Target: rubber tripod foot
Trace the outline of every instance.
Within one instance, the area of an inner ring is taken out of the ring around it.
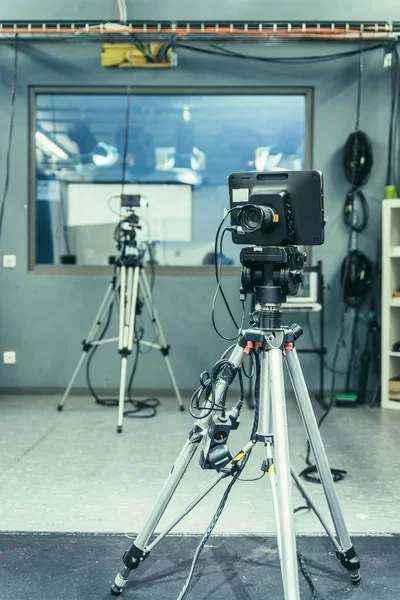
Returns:
[[[58,405],[57,408],[57,409],[60,413],[63,409],[63,406],[62,405]]]
[[[115,596],[119,596],[122,592],[122,588],[120,588],[116,587],[118,586],[112,585],[110,590],[111,594],[111,595]]]
[[[356,586],[357,586],[361,583],[362,577],[361,579],[361,574],[357,574],[350,577],[351,583]]]
[[[122,433],[122,426],[117,426],[117,433]]]
[[[185,410],[184,406],[180,406],[179,408],[180,412],[184,412]]]

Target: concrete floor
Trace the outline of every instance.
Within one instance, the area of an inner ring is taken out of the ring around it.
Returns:
[[[193,421],[188,413],[179,413],[173,399],[163,399],[157,417],[149,420],[125,419],[123,434],[116,434],[116,409],[96,406],[90,398],[70,397],[63,413],[56,412],[58,397],[12,397],[0,396],[0,531],[116,532],[133,533],[138,531],[155,500],[159,490],[184,442]],[[322,433],[331,466],[348,469],[346,480],[336,484],[349,531],[355,533],[400,533],[400,412],[368,408],[342,409],[333,411],[323,426]],[[215,531],[221,533],[275,533],[275,527],[268,479],[255,482],[238,482],[234,487]],[[226,485],[225,480],[176,529],[176,533],[203,533],[213,515]],[[169,515],[186,506],[211,478],[213,473],[201,470],[195,458],[170,507]],[[304,467],[305,436],[294,400],[288,399],[288,407],[292,463],[297,471]],[[230,436],[230,448],[235,453],[248,438],[251,428],[252,412],[245,409],[239,431]],[[313,514],[302,512],[296,515],[296,528],[299,533],[320,533],[322,529]],[[263,448],[260,444],[254,451],[243,476],[248,478],[258,476],[261,462],[264,456]],[[321,486],[309,484],[313,497],[326,513]],[[293,490],[295,506],[302,503],[299,493]]]

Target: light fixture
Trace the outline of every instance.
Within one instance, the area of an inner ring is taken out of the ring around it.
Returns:
[[[40,131],[36,131],[35,136],[37,146],[44,152],[55,156],[60,159],[64,160],[68,160],[69,157],[68,154],[47,136]]]

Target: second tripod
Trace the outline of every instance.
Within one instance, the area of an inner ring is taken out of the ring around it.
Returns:
[[[115,271],[88,335],[82,344],[83,352],[62,398],[58,406],[58,410],[62,410],[78,375],[85,361],[96,346],[112,342],[118,342],[118,351],[121,357],[121,368],[118,407],[117,428],[118,434],[122,431],[126,392],[128,359],[131,354],[135,342],[139,344],[160,350],[163,355],[180,410],[185,410],[169,357],[170,346],[166,342],[152,297],[152,292],[144,269],[143,260],[144,253],[138,248],[135,238],[135,229],[137,221],[133,220],[123,232],[123,237],[119,247],[122,251],[119,257],[115,261]],[[138,339],[135,334],[136,317],[143,303],[155,330],[156,338],[154,342],[148,342],[142,339]],[[110,310],[119,293],[119,332],[116,338],[101,339],[101,327]]]

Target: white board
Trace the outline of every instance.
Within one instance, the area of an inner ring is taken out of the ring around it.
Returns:
[[[139,194],[147,200],[149,206],[145,208],[135,208],[135,213],[139,216],[142,227],[137,236],[138,241],[162,241],[166,242],[185,241],[192,241],[192,187],[184,184],[127,184],[124,188],[124,194]],[[121,184],[97,183],[72,183],[68,185],[67,198],[67,223],[69,227],[77,227],[118,223],[125,214],[125,209],[120,209],[120,201],[117,197],[121,192]]]

